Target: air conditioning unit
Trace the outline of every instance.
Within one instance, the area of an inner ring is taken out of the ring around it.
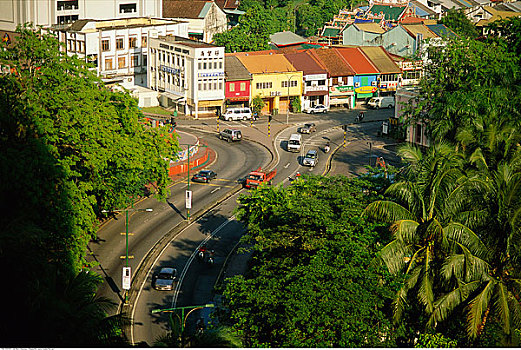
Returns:
[[[371,86],[377,86],[377,81],[372,81],[371,84]]]
[[[355,82],[354,86],[356,87],[354,88],[360,87],[360,83],[359,82]]]

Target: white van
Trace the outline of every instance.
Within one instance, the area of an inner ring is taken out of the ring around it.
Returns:
[[[235,108],[228,108],[224,114],[223,115],[223,119],[227,121],[234,120],[248,120],[252,118],[252,112],[250,108],[248,107],[243,107],[237,108],[233,107]]]
[[[369,100],[368,105],[369,107],[377,109],[382,108],[393,108],[395,105],[395,101],[394,97],[390,96],[386,96],[388,97],[374,97]]]
[[[288,151],[293,152],[300,152],[302,140],[302,135],[298,134],[292,134],[289,139],[288,142],[287,147]]]

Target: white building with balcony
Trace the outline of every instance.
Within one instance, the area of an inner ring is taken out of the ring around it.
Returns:
[[[213,114],[220,111],[224,103],[225,93],[224,47],[216,46],[202,42],[180,37],[166,36],[161,36],[157,38],[151,38],[149,43],[148,78],[148,87],[160,93],[160,104],[168,108],[173,106],[185,114],[197,118],[201,114]]]
[[[89,63],[93,64],[98,76],[106,83],[117,83],[126,88],[131,88],[136,85],[145,87],[147,83],[147,66],[148,42],[151,38],[160,35],[166,35],[184,37],[188,37],[188,23],[173,20],[153,18],[130,18],[126,19],[100,20],[79,20],[68,26],[56,26],[51,29],[57,33],[59,40],[67,45],[63,48],[70,56],[75,55]]]
[[[29,22],[46,27],[57,24],[69,24],[77,20],[90,18],[99,19],[119,19],[135,17],[151,17],[162,18],[162,4],[163,0],[0,0],[0,30],[11,31],[15,31],[17,25]]]
[[[297,53],[288,53],[284,55],[289,62],[294,66],[296,70],[303,72],[303,88],[301,105],[303,110],[321,104],[329,107],[330,103],[329,99],[328,78],[327,70],[319,65],[307,52],[301,52]]]

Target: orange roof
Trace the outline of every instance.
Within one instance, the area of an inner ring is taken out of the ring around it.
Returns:
[[[283,54],[266,54],[262,55],[237,55],[237,57],[243,64],[250,73],[255,74],[268,73],[291,72],[295,72],[297,71],[289,61],[285,58]]]
[[[379,72],[377,69],[360,49],[356,47],[337,47],[333,49],[352,67],[356,74],[378,74]]]

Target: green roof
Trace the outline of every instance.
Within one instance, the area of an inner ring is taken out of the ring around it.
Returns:
[[[401,7],[386,5],[373,5],[368,11],[374,14],[379,16],[380,12],[384,14],[384,19],[387,20],[398,21],[398,18],[399,20],[401,14],[405,11],[406,7]]]
[[[300,46],[304,49],[320,48],[322,47],[321,45],[313,44],[303,44]]]
[[[336,28],[326,28],[322,36],[327,37],[337,37],[339,35],[340,29]]]

